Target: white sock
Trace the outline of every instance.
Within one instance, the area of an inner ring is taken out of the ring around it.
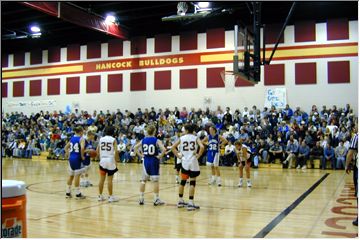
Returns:
[[[144,198],[144,192],[140,192],[140,198]]]
[[[218,183],[219,182],[221,182],[221,177],[219,175],[217,178]]]
[[[71,185],[67,185],[66,192],[66,193],[70,193],[71,191]]]
[[[76,195],[80,194],[81,192],[80,193],[80,188],[78,187],[76,187],[75,190]]]
[[[159,198],[159,194],[158,193],[154,193],[154,200],[160,199]]]

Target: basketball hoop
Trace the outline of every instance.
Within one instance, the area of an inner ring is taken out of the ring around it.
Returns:
[[[220,73],[221,77],[224,82],[226,92],[234,92],[235,90],[235,85],[236,81],[238,78],[238,76],[233,73],[235,72],[229,71],[221,71]]]

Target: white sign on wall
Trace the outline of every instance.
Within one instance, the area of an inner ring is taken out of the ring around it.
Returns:
[[[268,108],[271,108],[271,106],[275,106],[276,109],[281,108],[285,108],[285,107],[287,103],[286,92],[286,88],[275,88],[271,89],[267,89],[265,95],[265,104],[264,106]]]
[[[8,105],[9,108],[37,108],[48,107],[52,107],[56,106],[56,101],[54,100],[37,100],[35,101],[25,101],[9,102]]]

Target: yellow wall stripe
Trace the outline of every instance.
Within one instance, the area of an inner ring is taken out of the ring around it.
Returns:
[[[276,51],[274,55],[274,58],[285,57],[296,57],[315,56],[319,56],[319,55],[323,56],[337,54],[346,54],[357,53],[357,46],[337,46],[339,47],[334,47],[314,48],[293,49],[284,49],[280,51]],[[266,51],[266,57],[270,57],[271,51]]]
[[[283,49],[279,48],[274,55],[274,60],[281,59],[315,58],[340,55],[346,55],[353,56],[358,54],[358,45],[337,45],[331,46],[316,47],[316,46],[296,48],[296,45],[292,48],[285,48]],[[33,69],[23,69],[7,71],[6,70],[2,72],[2,78],[7,79],[25,77],[42,76],[59,74],[80,73],[85,71],[88,72],[95,71],[95,63],[85,63],[83,64],[75,65],[46,67]],[[230,62],[233,60],[233,52],[229,51],[228,52],[214,53],[205,53],[207,54],[198,53],[194,54],[200,57],[200,62],[196,61],[190,61],[187,65],[196,64],[200,64]],[[266,58],[269,58],[272,51],[272,49],[266,50]],[[239,60],[241,61],[243,51],[239,49]]]
[[[276,58],[295,57],[307,57],[312,56],[316,57],[329,55],[340,54],[358,54],[358,46],[336,46],[338,47],[311,48],[289,49],[279,49],[275,52],[274,57],[274,61]],[[233,53],[224,53],[220,54],[216,54],[202,55],[199,60],[204,63],[209,62],[228,61],[232,61],[233,57]],[[267,50],[265,54],[266,54],[266,59],[270,57],[272,50]],[[261,54],[262,56],[262,51]]]
[[[22,77],[27,77],[45,75],[55,74],[62,73],[67,72],[65,73],[79,72],[83,71],[83,65],[73,65],[75,66],[55,67],[36,69],[31,69],[15,71],[7,72],[3,72],[2,75],[3,78]]]

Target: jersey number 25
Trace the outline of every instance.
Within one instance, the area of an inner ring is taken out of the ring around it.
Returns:
[[[108,142],[102,142],[101,145],[101,150],[104,151],[111,151],[111,147],[112,143]]]

